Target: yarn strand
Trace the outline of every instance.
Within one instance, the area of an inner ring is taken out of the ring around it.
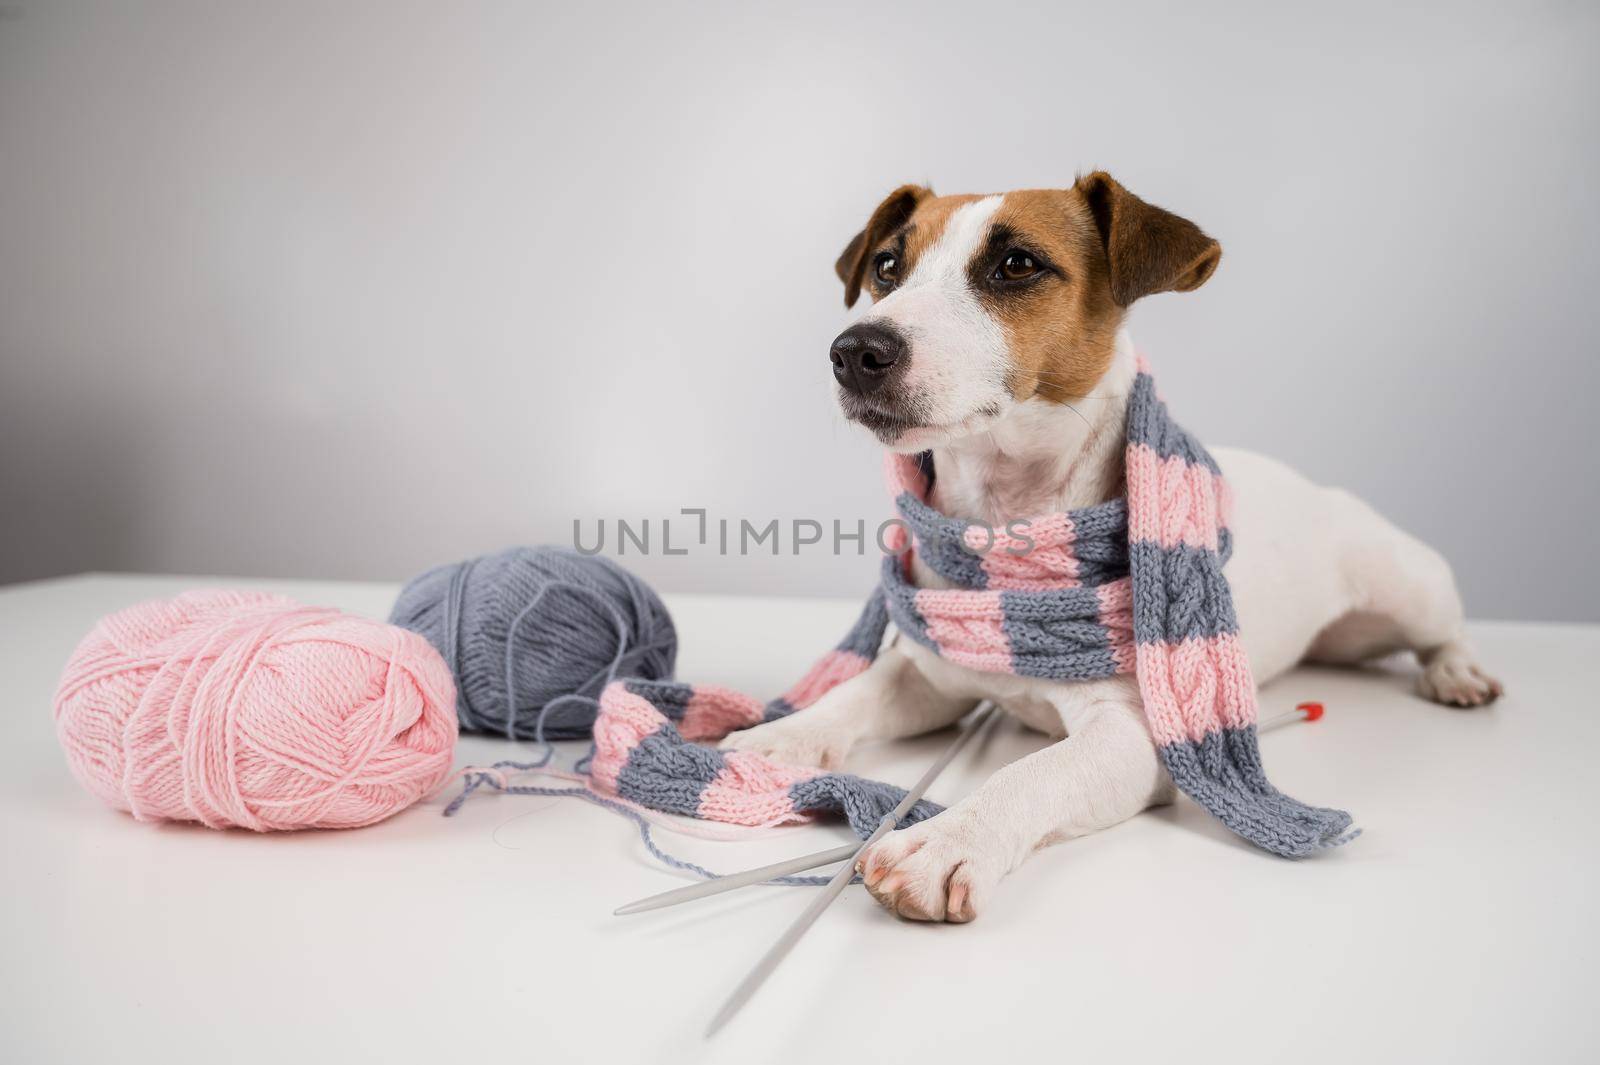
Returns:
[[[643,846],[656,860],[673,869],[689,873],[702,879],[718,879],[722,875],[696,863],[675,856],[660,846],[652,836],[652,822],[628,803],[595,793],[589,786],[558,787],[510,784],[495,775],[505,770],[524,772],[545,768],[553,755],[553,747],[537,762],[501,761],[489,767],[494,773],[478,769],[465,770],[463,790],[444,808],[443,817],[454,817],[470,796],[484,785],[508,795],[544,797],[578,798],[629,820],[637,826]],[[822,886],[832,878],[823,876],[784,876],[765,882],[777,886]]]

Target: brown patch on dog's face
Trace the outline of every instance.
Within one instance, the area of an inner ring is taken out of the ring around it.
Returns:
[[[1191,222],[1140,200],[1101,171],[1064,190],[1022,190],[1007,194],[991,222],[986,244],[969,265],[972,289],[1005,330],[1015,369],[1010,390],[1017,401],[1035,397],[1066,403],[1088,394],[1110,366],[1127,306],[1140,297],[1162,291],[1190,291],[1210,278],[1221,256],[1221,247]]]
[[[910,277],[920,260],[940,239],[952,214],[960,207],[982,198],[978,195],[935,196],[923,201],[903,226],[884,240],[879,251],[889,251],[899,257],[897,272],[899,278]],[[894,288],[873,273],[871,293],[875,301],[887,295]]]
[[[864,280],[870,281],[874,258],[887,238],[902,228],[921,204],[932,197],[932,191],[924,187],[908,184],[898,188],[882,201],[870,217],[866,226],[851,239],[835,264],[836,273],[845,286],[845,306],[852,307],[858,299]]]
[[[1063,403],[1087,395],[1110,365],[1124,311],[1111,297],[1106,260],[1090,210],[1076,190],[1025,190],[1007,194],[991,224],[985,248],[970,262],[970,283],[982,303],[1004,329],[1014,365],[1010,392],[1019,401],[1035,396]]]
[[[961,206],[981,198],[977,195],[936,196],[927,187],[907,185],[898,189],[880,204],[864,229],[851,240],[836,264],[836,271],[846,286],[845,302],[847,307],[853,306],[860,291],[865,290],[875,303],[891,292],[898,280],[910,276],[919,258],[938,241],[952,213]],[[893,261],[892,273],[880,274],[879,266]]]

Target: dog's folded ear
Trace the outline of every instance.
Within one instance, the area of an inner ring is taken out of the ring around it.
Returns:
[[[1092,214],[1108,260],[1111,292],[1115,303],[1124,308],[1143,296],[1166,291],[1190,291],[1205,283],[1214,272],[1222,255],[1220,245],[1192,222],[1140,199],[1102,170],[1079,178],[1074,187],[1083,195]]]
[[[866,227],[850,241],[836,263],[836,273],[845,286],[845,306],[852,307],[859,297],[862,282],[867,266],[868,254],[880,241],[905,223],[923,200],[933,195],[930,188],[914,185],[903,185],[890,194],[875,210]]]

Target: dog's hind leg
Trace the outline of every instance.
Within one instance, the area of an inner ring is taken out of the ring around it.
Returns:
[[[1348,533],[1342,540],[1338,564],[1350,593],[1351,609],[1319,633],[1307,654],[1311,660],[1335,663],[1355,663],[1403,649],[1416,653],[1422,667],[1417,690],[1428,699],[1454,706],[1478,706],[1492,701],[1504,691],[1502,685],[1482,668],[1465,637],[1462,603],[1451,568],[1437,551],[1392,524],[1358,498],[1341,493],[1340,514]]]

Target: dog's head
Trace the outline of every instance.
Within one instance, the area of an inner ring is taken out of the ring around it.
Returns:
[[[926,187],[904,185],[883,201],[835,264],[850,307],[865,288],[875,306],[835,340],[830,353],[843,411],[896,450],[918,451],[981,431],[1017,403],[1033,397],[1064,403],[1087,394],[1109,366],[1125,308],[1143,295],[1196,289],[1210,277],[1221,256],[1220,246],[1191,222],[1141,200],[1104,173],[1096,171],[1064,190],[1029,190],[989,196],[936,196]]]

